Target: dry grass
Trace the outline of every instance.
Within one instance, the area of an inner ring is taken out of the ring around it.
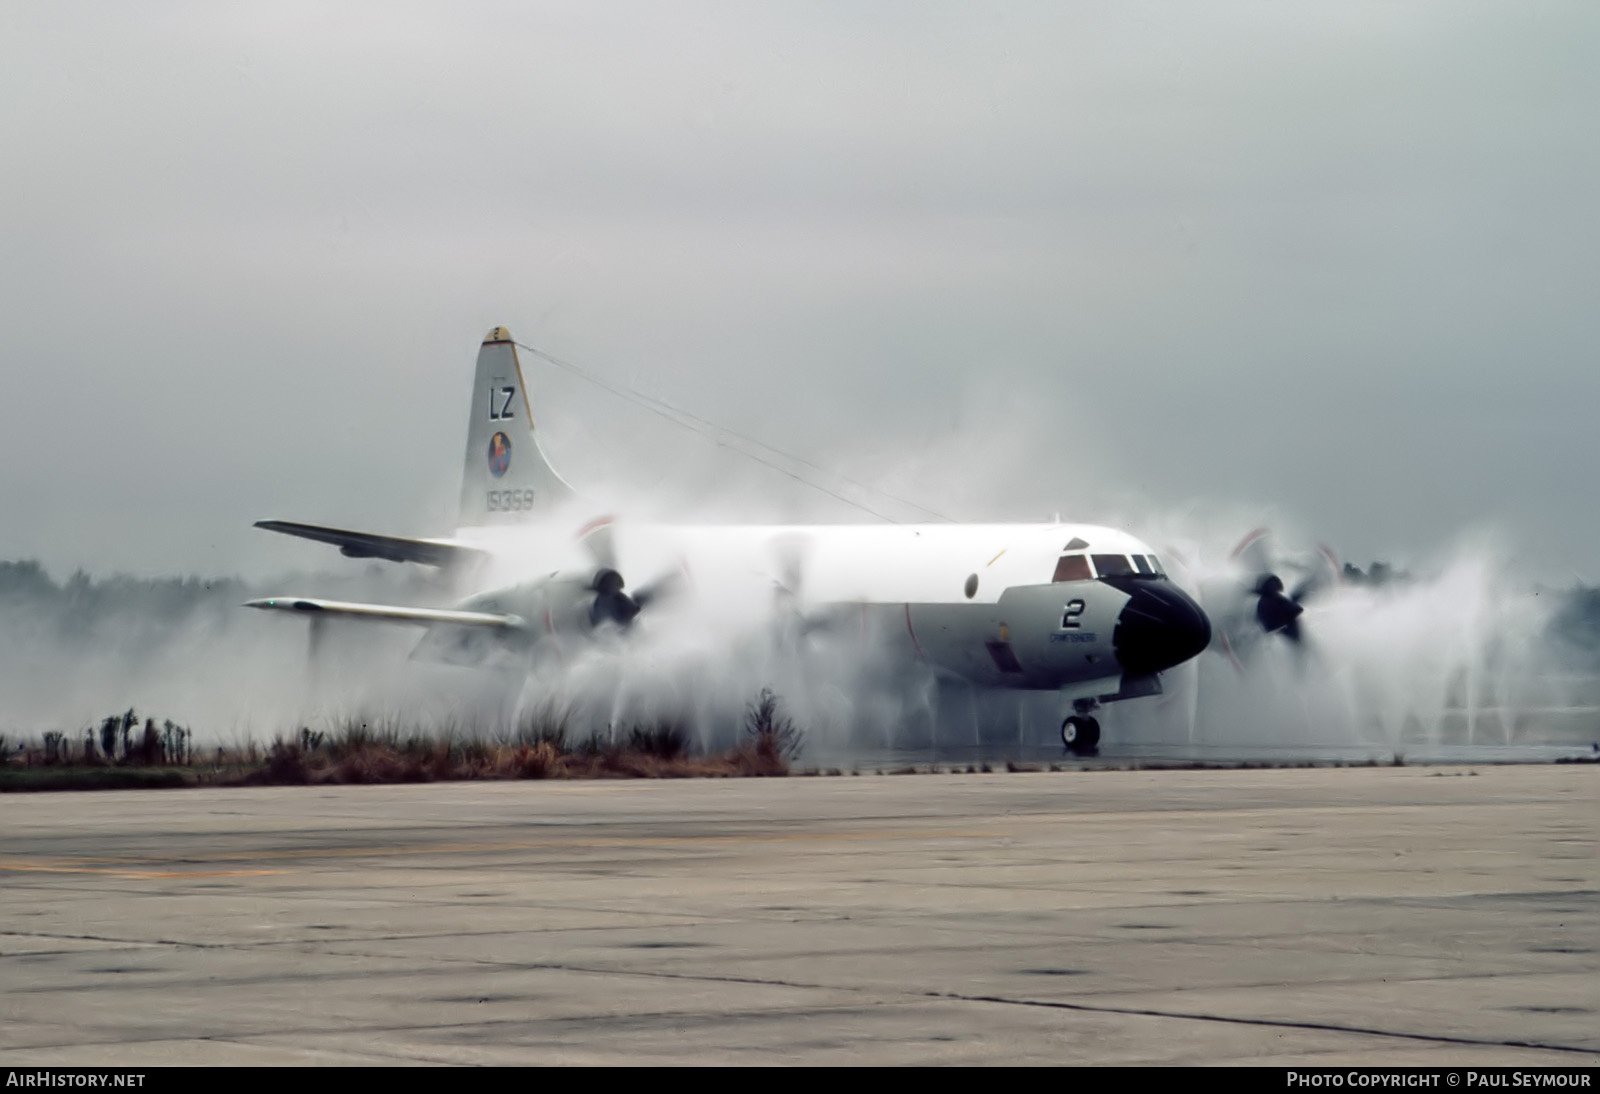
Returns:
[[[675,729],[635,729],[619,744],[590,741],[571,749],[552,739],[510,742],[460,741],[414,737],[395,740],[385,735],[353,731],[312,749],[293,741],[276,740],[260,765],[246,766],[233,778],[220,781],[246,785],[372,784],[465,780],[728,777],[789,775],[790,766],[774,744],[758,737],[720,754],[694,755],[686,735]]]
[[[11,760],[0,789],[89,788],[106,785],[276,785],[375,784],[465,780],[734,777],[785,777],[801,747],[802,733],[778,712],[776,696],[765,690],[747,712],[745,730],[738,747],[711,754],[697,753],[694,734],[677,722],[634,725],[611,735],[569,743],[566,730],[571,712],[557,709],[539,709],[508,732],[494,737],[469,727],[447,726],[424,732],[399,720],[350,718],[325,732],[302,728],[292,738],[277,737],[265,751],[252,739],[197,760],[186,745],[177,764],[150,723],[118,756],[95,750],[92,739],[75,751],[60,732],[46,735],[41,746],[10,753],[0,743],[0,766]],[[106,721],[106,741],[135,722],[133,711]]]

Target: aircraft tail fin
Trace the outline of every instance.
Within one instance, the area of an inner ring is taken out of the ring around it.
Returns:
[[[478,355],[469,422],[458,520],[461,527],[516,523],[547,513],[575,495],[572,489],[549,464],[535,437],[530,403],[511,333],[504,327],[494,327],[484,339]]]

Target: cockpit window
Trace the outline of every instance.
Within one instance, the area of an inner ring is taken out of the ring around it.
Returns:
[[[1096,570],[1101,577],[1114,576],[1130,576],[1157,579],[1164,578],[1165,574],[1157,557],[1153,555],[1135,554],[1130,556],[1108,555],[1092,555]]]
[[[1126,556],[1097,554],[1092,556],[1094,567],[1100,577],[1129,575],[1136,572]]]
[[[1052,581],[1057,582],[1088,580],[1092,578],[1088,558],[1082,554],[1063,555],[1058,562]]]

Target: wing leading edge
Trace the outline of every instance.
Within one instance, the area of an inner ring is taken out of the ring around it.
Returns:
[[[343,555],[354,558],[375,558],[397,562],[412,562],[444,568],[452,568],[476,563],[487,555],[478,548],[445,539],[420,539],[382,535],[289,521],[263,520],[255,522],[254,527],[338,546]]]
[[[521,617],[507,613],[494,613],[444,609],[431,609],[298,597],[272,597],[247,601],[244,606],[267,610],[276,610],[303,614],[313,617],[336,617],[393,622],[431,627],[440,624],[513,630],[525,625]]]

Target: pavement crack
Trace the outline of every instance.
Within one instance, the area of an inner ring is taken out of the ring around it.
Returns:
[[[1280,1019],[1258,1018],[1127,1007],[938,992],[925,992],[931,997],[1007,1005],[1083,1012],[1140,1016],[1274,1028],[1284,1028],[1396,1038],[1431,1043],[1468,1045],[1484,1047],[1509,1047],[1528,1048],[1595,1056],[1596,1048],[1512,1039],[1466,1037],[1441,1034],[1417,1033],[1334,1023]]]
[[[495,966],[612,975],[636,976],[706,982],[729,983],[906,997],[919,997],[1001,1005],[1156,1018],[1387,1037],[1428,1043],[1527,1048],[1595,1056],[1596,1048],[1507,1038],[1481,1038],[1401,1031],[1344,1024],[1287,1019],[1255,1018],[1158,1009],[1018,998],[874,986],[835,985],[770,978],[654,970],[624,969],[556,963],[524,963],[474,959],[472,963]]]

